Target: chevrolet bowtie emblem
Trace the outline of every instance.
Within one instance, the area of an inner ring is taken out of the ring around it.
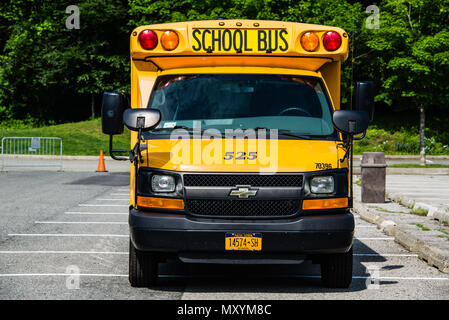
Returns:
[[[233,190],[230,192],[230,196],[238,196],[238,198],[247,198],[251,196],[255,196],[257,194],[257,190],[246,188],[248,187],[240,187],[237,189]]]

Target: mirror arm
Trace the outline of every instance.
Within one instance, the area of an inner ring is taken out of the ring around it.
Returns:
[[[109,153],[112,159],[116,160],[123,161],[129,160],[129,158],[123,157],[118,157],[114,155],[114,152],[125,153],[129,152],[126,150],[117,149],[113,149],[113,135],[110,135],[109,142]]]
[[[135,182],[134,185],[135,185],[134,190],[135,205],[137,208],[137,194],[138,174],[138,162],[143,163],[143,158],[142,160],[140,146],[142,134],[142,130],[143,129],[139,128],[138,133],[138,140],[135,145],[133,149],[130,151],[130,155],[129,160],[134,163]]]
[[[345,161],[345,160],[349,155],[349,162],[350,188],[348,198],[348,207],[351,208],[353,207],[353,141],[354,139],[352,134],[348,134],[346,140],[342,143],[338,144],[341,146],[346,149],[346,151],[343,157],[340,161],[341,163]]]
[[[351,133],[349,136],[350,160],[350,172],[349,170],[350,178],[350,195],[348,198],[348,206],[349,208],[353,208],[353,136]]]
[[[357,137],[355,137],[352,139],[358,141],[363,139],[366,135],[366,130],[365,130],[362,135],[363,136]]]

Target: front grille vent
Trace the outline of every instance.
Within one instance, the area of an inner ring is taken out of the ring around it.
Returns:
[[[235,217],[255,216],[260,217],[271,217],[284,216],[282,217],[293,215],[298,212],[300,205],[300,200],[215,200],[209,199],[205,200],[189,199],[186,202],[186,209],[195,215],[208,216]]]
[[[249,185],[253,187],[302,187],[303,181],[303,175],[289,175],[283,174],[263,175],[251,174],[253,175],[243,174],[184,174],[184,186],[198,186],[213,187],[224,186],[233,187],[239,185]]]

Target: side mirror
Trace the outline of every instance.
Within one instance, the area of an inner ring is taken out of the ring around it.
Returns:
[[[370,121],[368,113],[366,111],[348,110],[338,110],[333,112],[333,124],[336,129],[344,134],[355,135],[362,133],[367,129]]]
[[[161,120],[161,114],[159,110],[155,109],[144,109],[138,108],[136,109],[126,109],[123,115],[123,119],[124,123],[130,130],[135,131],[148,131],[155,128],[159,124]]]
[[[125,108],[125,99],[123,94],[118,92],[104,92],[103,96],[102,105],[102,109],[101,113],[102,117],[102,132],[109,135],[122,134],[124,126],[123,125],[122,115]]]
[[[353,106],[353,110],[361,111],[365,111],[368,113],[370,121],[374,120],[373,119],[374,111],[374,86],[372,81],[365,81],[361,82],[357,82],[355,88],[354,93]]]

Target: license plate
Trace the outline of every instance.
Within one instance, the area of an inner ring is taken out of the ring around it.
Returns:
[[[249,233],[251,234],[243,233],[245,234],[237,233],[227,233],[225,236],[225,250],[260,251],[262,248],[262,235],[259,233]]]
[[[289,48],[289,35],[287,29],[192,29],[191,38],[192,50],[196,52],[221,53],[266,53],[267,51],[274,53],[286,52]]]

